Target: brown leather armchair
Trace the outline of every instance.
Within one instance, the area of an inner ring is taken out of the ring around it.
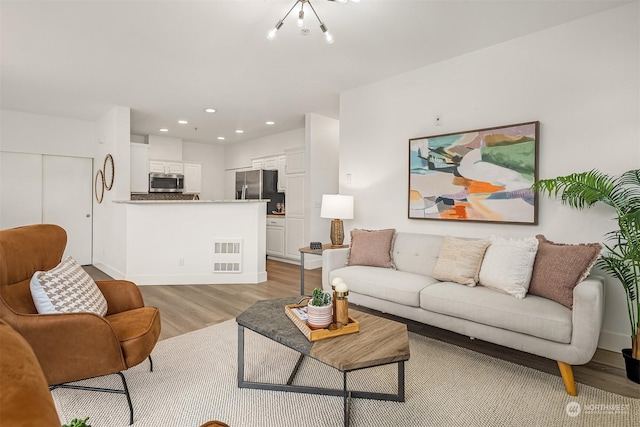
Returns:
[[[3,321],[0,319],[0,339],[2,355],[0,359],[0,383],[2,387],[0,391],[0,424],[14,427],[60,427],[61,424],[43,372],[33,351],[24,338]],[[225,423],[219,421],[209,421],[200,427],[230,427]]]
[[[161,325],[159,311],[154,307],[145,307],[141,293],[134,283],[122,280],[96,281],[108,304],[108,311],[104,318],[92,313],[74,313],[38,314],[32,299],[29,283],[34,272],[48,270],[60,263],[66,244],[66,232],[59,226],[48,224],[39,224],[0,231],[0,317],[25,338],[32,348],[40,364],[51,389],[62,387],[114,392],[125,394],[130,408],[130,423],[133,423],[133,410],[125,378],[121,372],[144,361],[151,353],[159,337]],[[109,374],[119,374],[123,382],[123,390],[108,390],[70,385],[66,383]]]

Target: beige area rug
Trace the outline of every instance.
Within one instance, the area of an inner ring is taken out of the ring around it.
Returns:
[[[640,401],[579,384],[579,397],[566,395],[561,378],[421,336],[410,333],[411,358],[406,365],[406,403],[353,399],[351,421],[352,427],[400,426],[638,426],[640,422]],[[233,427],[250,426],[340,426],[343,422],[343,400],[339,397],[237,388],[237,323],[230,321],[160,342],[153,353],[154,372],[149,372],[146,362],[125,372],[134,405],[134,427],[195,427],[211,419],[223,420]],[[129,413],[125,397],[120,395],[63,389],[57,389],[53,393],[62,423],[68,423],[72,418],[89,416],[92,427],[128,426]],[[298,357],[294,351],[247,330],[245,334],[245,380],[285,383]],[[397,364],[349,373],[349,385],[355,389],[396,393]],[[312,359],[304,359],[295,384],[342,388],[342,376],[339,372]],[[117,374],[80,382],[84,385],[114,387],[122,385]]]

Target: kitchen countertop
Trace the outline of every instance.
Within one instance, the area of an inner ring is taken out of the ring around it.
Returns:
[[[113,203],[130,204],[139,204],[143,205],[150,204],[216,204],[239,203],[265,203],[269,201],[269,199],[252,199],[250,200],[119,200],[113,201]]]

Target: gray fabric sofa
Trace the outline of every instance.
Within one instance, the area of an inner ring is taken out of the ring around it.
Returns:
[[[571,395],[577,395],[572,366],[587,363],[593,356],[597,347],[604,310],[604,280],[597,276],[589,276],[574,288],[574,304],[572,310],[554,301],[533,295],[521,299],[481,286],[470,287],[456,283],[439,281],[431,277],[444,237],[440,236],[412,233],[396,233],[391,255],[396,269],[354,265],[346,266],[349,250],[345,248],[323,251],[322,285],[325,290],[331,290],[331,281],[338,276],[349,285],[349,302],[458,333],[547,358],[557,361],[567,392]]]

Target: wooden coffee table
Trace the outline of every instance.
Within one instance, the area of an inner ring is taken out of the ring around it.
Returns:
[[[299,302],[299,297],[258,301],[237,317],[238,329],[238,387],[243,388],[283,391],[338,396],[342,396],[344,401],[344,425],[349,426],[351,398],[361,398],[405,402],[405,363],[410,357],[410,352],[407,328],[404,324],[350,309],[349,316],[360,322],[360,332],[313,342],[309,341],[285,314],[285,305]],[[244,381],[244,332],[246,328],[301,353],[286,384],[276,384]],[[351,391],[347,389],[347,374],[351,371],[394,363],[398,363],[397,393],[383,393],[363,391]],[[295,377],[305,357],[310,357],[343,372],[343,389],[334,389],[293,385]]]

